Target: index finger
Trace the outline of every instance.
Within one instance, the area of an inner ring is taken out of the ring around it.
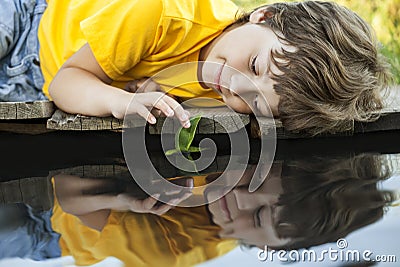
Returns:
[[[190,114],[189,112],[184,110],[183,108],[177,101],[170,97],[166,95],[164,96],[164,100],[174,111],[175,116],[178,118],[184,128],[189,128],[190,126]]]

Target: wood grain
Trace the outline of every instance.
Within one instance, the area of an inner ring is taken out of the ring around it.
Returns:
[[[50,118],[55,111],[55,107],[52,101],[36,101],[32,102],[0,102],[0,120],[14,120],[29,119],[46,118]]]
[[[79,131],[96,130],[116,130],[126,128],[132,128],[144,126],[145,124],[143,119],[137,116],[132,116],[124,121],[110,117],[102,118],[68,114],[60,110],[56,110],[54,114],[47,122],[47,128],[54,130],[75,130]],[[201,114],[202,118],[198,126],[198,132],[204,134],[227,133],[235,132],[251,122],[248,115],[235,113],[224,107],[219,108],[193,109],[188,109],[191,115]],[[149,132],[152,134],[160,134],[161,132],[169,134],[175,133],[181,126],[178,121],[170,118],[160,117],[155,125],[149,125]]]
[[[53,195],[52,186],[49,177],[30,177],[32,178],[27,178],[9,181],[0,183],[0,199],[1,203],[5,204],[18,203],[24,203],[30,206],[36,210],[48,210],[52,207]]]
[[[0,103],[0,131],[9,131],[19,133],[43,133],[47,130],[97,131],[102,130],[107,130],[120,131],[125,128],[141,127],[145,124],[144,120],[138,117],[123,121],[112,117],[100,118],[69,114],[56,109],[52,101],[37,101],[35,102],[6,102]],[[236,132],[247,124],[251,123],[251,136],[257,138],[270,134],[275,128],[277,139],[300,138],[304,138],[308,135],[285,131],[279,119],[265,118],[250,119],[249,115],[235,113],[224,107],[217,108],[191,108],[187,109],[193,116],[201,113],[202,117],[199,123],[197,133],[202,134],[215,134]],[[351,135],[370,132],[392,130],[400,130],[400,86],[395,87],[390,88],[384,96],[385,107],[381,112],[381,116],[377,121],[368,123],[354,122],[353,128],[347,132],[334,134],[335,136]],[[161,134],[161,132],[169,134],[174,134],[181,126],[179,122],[170,118],[160,117],[155,125],[148,125],[150,134]],[[46,126],[40,125],[43,122],[28,123],[31,119],[48,118]],[[23,120],[23,123],[16,122],[15,120]],[[323,136],[332,136],[333,134],[324,134]]]

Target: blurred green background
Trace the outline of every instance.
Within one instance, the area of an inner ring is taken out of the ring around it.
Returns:
[[[389,61],[392,66],[392,71],[395,77],[396,83],[400,85],[400,0],[334,0],[334,1],[346,6],[354,11],[370,23],[376,32],[378,38],[383,45],[383,52],[389,59]],[[293,2],[293,0],[232,0],[238,5],[244,9],[249,11],[251,9],[261,5],[280,1],[287,2]]]

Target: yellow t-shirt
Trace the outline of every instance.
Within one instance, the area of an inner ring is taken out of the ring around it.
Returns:
[[[53,212],[51,219],[53,230],[61,234],[59,242],[62,256],[74,256],[77,265],[85,266],[94,264],[110,256],[120,259],[127,267],[136,266],[167,266],[171,267],[186,266],[192,266],[225,254],[237,246],[237,241],[230,239],[220,239],[217,235],[219,227],[215,225],[211,225],[205,207],[187,208],[176,208],[161,216],[150,214],[140,214],[129,212],[111,212],[106,225],[101,232],[93,229],[83,224],[78,217],[64,212],[55,197]]]
[[[41,20],[38,33],[41,48],[40,53],[41,66],[45,81],[43,91],[49,98],[48,87],[50,82],[64,62],[85,44],[89,44],[98,62],[105,73],[114,81],[113,85],[123,88],[126,82],[135,79],[150,77],[168,67],[182,63],[198,61],[200,49],[220,34],[229,25],[234,21],[238,8],[229,0],[81,0],[48,0],[48,7]],[[218,98],[217,94],[210,89],[203,89],[197,81],[197,64],[190,64],[190,67],[182,67],[182,71],[175,69],[169,72],[160,73],[155,81],[167,85],[163,88],[171,94],[184,98],[201,97],[209,97]]]

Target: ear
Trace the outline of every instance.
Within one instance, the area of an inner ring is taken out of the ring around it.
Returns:
[[[268,6],[263,6],[265,7],[261,7],[255,10],[251,13],[249,18],[249,22],[255,24],[263,23],[268,19],[273,17],[274,13],[268,10]]]

